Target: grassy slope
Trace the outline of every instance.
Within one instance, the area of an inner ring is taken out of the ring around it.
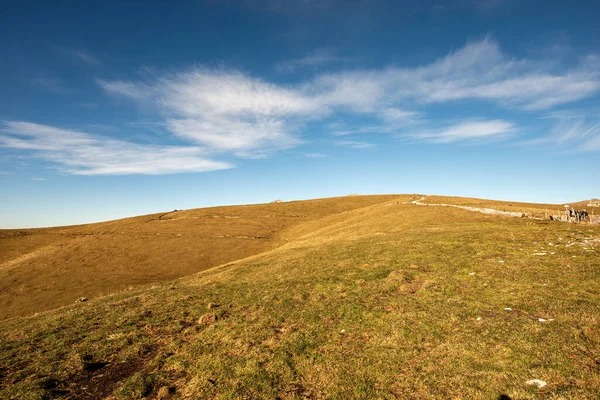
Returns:
[[[600,263],[598,255],[600,228],[488,216],[450,208],[424,207],[387,202],[289,227],[281,235],[293,241],[267,252],[172,282],[162,283],[27,318],[10,320],[1,325],[0,398],[11,398],[221,398],[495,398],[503,392],[518,399],[551,398],[596,398],[600,388]],[[536,378],[549,382],[543,390],[524,385],[524,381]]]
[[[93,298],[137,286],[181,277],[274,248],[283,243],[278,234],[287,228],[317,218],[379,203],[398,196],[352,196],[338,198],[280,203],[195,209],[137,217],[95,224],[45,229],[11,230],[0,231],[0,319],[26,315],[70,304],[81,297]]]

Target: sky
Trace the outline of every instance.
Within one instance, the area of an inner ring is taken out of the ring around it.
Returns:
[[[85,223],[178,209],[362,194],[413,193],[452,195],[530,202],[562,203],[600,196],[600,3],[592,1],[510,0],[392,1],[376,0],[287,0],[105,1],[101,2],[2,0],[0,12],[0,228],[24,228]]]

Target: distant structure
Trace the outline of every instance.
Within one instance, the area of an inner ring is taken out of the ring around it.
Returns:
[[[278,200],[271,201],[270,203],[282,203],[282,200],[280,199],[276,199]]]
[[[587,205],[589,207],[600,207],[600,199],[595,198],[591,200],[590,201]]]

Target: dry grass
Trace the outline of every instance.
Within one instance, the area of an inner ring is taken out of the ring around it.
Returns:
[[[279,236],[285,229],[307,221],[385,201],[398,196],[353,196],[328,199],[242,206],[221,207],[187,210],[144,216],[94,224],[46,229],[0,230],[0,319],[26,315],[70,304],[80,297],[94,298],[145,284],[174,279],[233,261],[274,248],[286,241]]]
[[[446,398],[490,399],[505,394],[515,399],[596,399],[600,388],[600,227],[489,216],[453,208],[406,205],[404,197],[289,226],[281,232],[282,245],[265,252],[175,281],[161,283],[26,318],[13,319],[0,325],[0,397],[9,399],[80,398],[277,398],[288,399],[311,398],[392,398],[413,399]],[[524,384],[529,379],[541,379],[549,383],[541,389]]]

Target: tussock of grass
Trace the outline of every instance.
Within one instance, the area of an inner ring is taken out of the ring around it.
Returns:
[[[516,399],[557,398],[594,399],[600,391],[600,264],[598,254],[599,227],[537,222],[481,215],[457,209],[413,206],[399,203],[392,206],[377,204],[293,226],[283,232],[288,242],[275,249],[171,282],[165,282],[31,317],[11,320],[1,324],[0,393],[1,398],[294,398],[495,398],[504,393]],[[525,381],[539,378],[549,383],[543,389],[525,385]],[[92,362],[103,367],[89,369]]]

